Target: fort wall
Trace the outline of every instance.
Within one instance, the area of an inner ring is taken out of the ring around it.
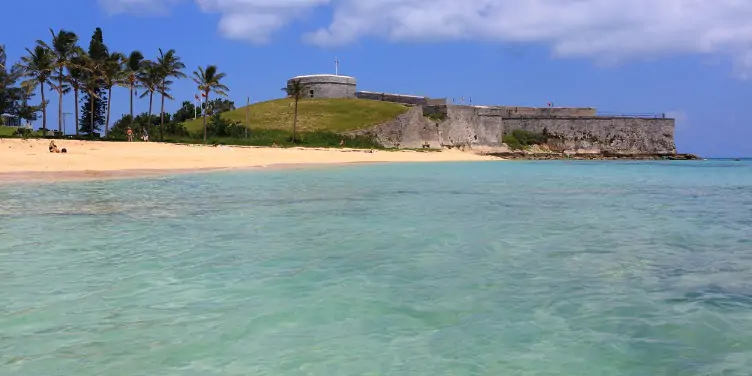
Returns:
[[[517,129],[549,135],[548,145],[554,152],[589,153],[654,154],[676,154],[674,138],[674,119],[658,118],[579,116],[528,116],[506,117],[507,109],[502,107],[449,106],[443,105],[417,106],[395,119],[366,130],[357,131],[350,134],[369,135],[386,147],[407,148],[458,148],[483,151],[503,151],[508,150],[502,142],[502,136]]]
[[[674,139],[675,120],[668,118],[608,117],[520,117],[504,118],[504,134],[510,133],[516,129],[549,135],[548,145],[552,150],[561,152],[572,151],[581,153],[588,152],[609,152],[627,154],[671,154],[676,153],[676,147]]]
[[[446,105],[446,98],[431,98],[423,96],[418,96],[401,94],[365,91],[359,91],[355,94],[357,98],[372,100],[384,101],[409,105]]]

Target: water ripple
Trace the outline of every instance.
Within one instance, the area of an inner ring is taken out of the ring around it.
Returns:
[[[541,162],[362,166],[332,170],[236,172],[148,179],[0,187],[0,374],[29,375],[361,375],[751,375],[752,369],[752,166],[748,162]]]

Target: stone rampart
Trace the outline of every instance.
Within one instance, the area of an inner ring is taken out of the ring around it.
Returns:
[[[555,151],[602,152],[667,154],[676,153],[676,147],[674,139],[675,120],[668,118],[607,117],[520,117],[504,118],[504,134],[510,133],[516,129],[549,135],[548,146]]]
[[[458,147],[474,149],[484,149],[490,147],[501,147],[502,123],[501,111],[497,109],[487,109],[468,106],[417,106],[393,120],[368,129],[354,132],[350,134],[369,135],[385,147],[408,148],[433,148]]]
[[[428,104],[428,97],[399,94],[389,93],[372,92],[368,91],[358,91],[356,94],[356,98],[391,102],[412,105],[424,105]]]
[[[486,151],[509,150],[501,142],[503,134],[507,134],[517,129],[549,135],[547,145],[554,152],[582,153],[659,154],[676,154],[674,138],[674,119],[658,118],[578,116],[536,117],[532,116],[506,117],[506,109],[497,107],[455,106],[436,105],[432,106],[417,106],[393,120],[352,134],[369,135],[386,147],[409,148],[459,148]]]

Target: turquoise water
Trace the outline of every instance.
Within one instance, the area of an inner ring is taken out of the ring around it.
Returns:
[[[379,165],[327,169],[223,173],[119,181],[0,186],[0,375],[693,375],[752,375],[752,162],[706,161],[698,162],[521,162]]]

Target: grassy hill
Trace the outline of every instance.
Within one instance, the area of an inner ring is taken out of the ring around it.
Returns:
[[[17,130],[17,128],[16,127],[0,126],[0,136],[10,136],[14,135]]]
[[[301,132],[326,131],[335,133],[366,128],[392,119],[408,110],[406,106],[393,103],[360,99],[325,99],[308,98],[299,100],[297,129]],[[292,99],[285,98],[253,104],[249,108],[249,123],[251,129],[291,130],[292,126],[294,105]],[[244,124],[246,116],[246,107],[242,107],[235,110],[223,113],[222,117],[231,120],[238,121]],[[203,128],[202,118],[183,123],[190,133],[201,132]]]

